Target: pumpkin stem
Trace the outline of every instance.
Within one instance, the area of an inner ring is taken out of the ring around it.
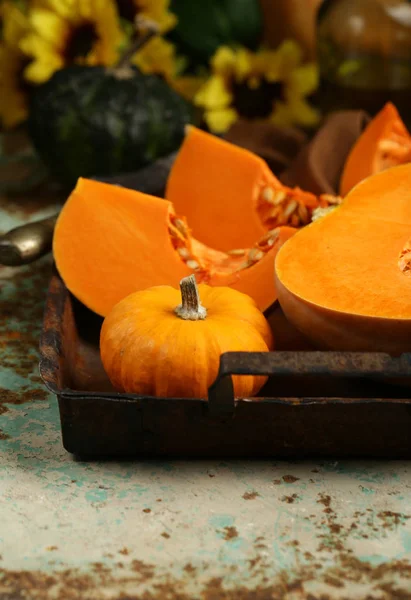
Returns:
[[[206,318],[207,312],[206,308],[201,305],[198,288],[194,274],[180,280],[180,286],[182,302],[175,310],[175,313],[181,318],[185,320],[203,320]]]
[[[141,48],[155,35],[159,34],[159,29],[158,24],[154,21],[145,17],[138,15],[135,20],[135,24],[136,30],[131,39],[130,45],[127,47],[114,68],[117,72],[130,66],[131,60],[134,54]]]

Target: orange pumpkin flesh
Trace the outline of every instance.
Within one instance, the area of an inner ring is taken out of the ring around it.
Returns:
[[[114,387],[119,391],[144,395],[167,397],[207,397],[208,389],[217,377],[221,354],[228,351],[250,351],[265,352],[273,347],[271,330],[267,321],[248,296],[228,288],[214,288],[200,284],[196,292],[195,278],[191,276],[182,280],[181,285],[182,296],[177,290],[167,286],[158,286],[132,294],[116,305],[105,319],[101,330],[100,349],[103,365]],[[266,377],[234,376],[233,380],[235,396],[240,397],[254,396],[266,381]]]
[[[356,185],[361,181],[370,176],[391,167],[406,163],[411,161],[411,137],[400,117],[399,113],[392,103],[387,103],[377,116],[371,121],[352,149],[347,159],[341,179],[340,192],[343,197]]]
[[[166,190],[166,198],[171,201],[177,213],[185,216],[192,230],[193,236],[208,246],[223,251],[238,248],[250,247],[269,230],[280,225],[300,226],[309,223],[311,211],[322,203],[315,195],[296,188],[292,189],[283,186],[270,170],[265,161],[253,153],[196,128],[192,126],[188,126],[186,135],[168,179]]]
[[[56,225],[53,243],[53,252],[57,268],[70,291],[89,308],[105,317],[115,304],[133,292],[159,285],[169,285],[176,288],[181,279],[195,272],[198,281],[214,286],[228,286],[246,293],[256,300],[260,309],[265,310],[277,299],[272,275],[275,257],[279,248],[296,230],[290,227],[281,227],[273,233],[267,244],[264,240],[254,248],[237,251],[232,255],[215,250],[192,238],[183,220],[176,218],[171,202],[131,190],[81,178],[62,210]],[[248,259],[249,251],[257,259],[262,253],[262,259],[253,261]]]
[[[288,319],[318,346],[338,350],[367,351],[383,351],[395,354],[411,350],[411,212],[411,164],[392,168],[367,179],[357,186],[347,197],[344,204],[325,217],[303,229],[283,246],[276,259],[276,285],[280,303]]]

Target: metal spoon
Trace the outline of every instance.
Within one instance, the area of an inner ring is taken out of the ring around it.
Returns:
[[[7,266],[20,266],[33,262],[51,251],[52,247],[53,233],[58,214],[48,218],[38,221],[20,226],[1,236],[0,237],[0,264]]]

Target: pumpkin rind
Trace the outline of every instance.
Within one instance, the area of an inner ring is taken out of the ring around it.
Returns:
[[[100,349],[103,365],[114,387],[120,391],[142,395],[169,397],[188,397],[205,398],[209,388],[217,376],[221,354],[228,351],[266,351],[272,348],[272,335],[268,323],[249,297],[228,288],[214,288],[204,285],[198,285],[201,301],[207,312],[204,320],[185,320],[176,315],[175,309],[181,302],[181,296],[177,290],[167,286],[159,286],[130,295],[115,306],[104,321],[101,332]],[[265,377],[237,376],[233,378],[235,396],[246,397],[255,395],[266,381]]]
[[[39,154],[54,176],[67,187],[72,188],[80,176],[85,177],[100,175],[108,176],[133,171],[178,149],[184,135],[184,126],[192,120],[193,112],[189,104],[168,86],[166,82],[154,75],[143,75],[134,67],[130,68],[133,77],[123,79],[119,78],[102,67],[72,66],[57,72],[50,80],[36,89],[31,101],[29,125],[30,135]]]
[[[302,230],[282,247],[276,259],[276,287],[280,303],[288,319],[319,347],[340,350],[365,351],[383,351],[395,354],[411,350],[411,279],[404,271],[402,259],[411,235],[411,164],[392,168],[371,177],[356,186],[341,206],[321,219]]]

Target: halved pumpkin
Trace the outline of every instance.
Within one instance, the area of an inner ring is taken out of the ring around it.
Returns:
[[[157,285],[169,285],[177,287],[181,279],[195,272],[198,283],[203,282],[213,286],[228,286],[248,294],[254,299],[261,310],[267,309],[277,298],[273,278],[275,256],[279,248],[297,230],[290,227],[280,227],[265,234],[248,247],[234,248],[232,252],[222,252],[211,248],[192,237],[185,219],[176,216],[171,202],[135,191],[86,179],[79,179],[78,183],[62,209],[56,225],[53,243],[53,252],[57,268],[70,291],[91,310],[103,316],[107,315],[115,304],[131,293]],[[223,223],[208,222],[208,228],[217,227],[224,234]]]
[[[165,197],[172,202],[178,214],[185,215],[195,237],[210,247],[223,251],[251,246],[269,230],[277,226],[285,225],[300,227],[310,222],[312,210],[319,206],[325,206],[336,201],[327,195],[318,198],[313,194],[303,191],[299,188],[289,188],[280,183],[271,171],[265,161],[253,153],[192,126],[187,126],[186,135],[168,179]]]
[[[411,161],[411,137],[396,108],[392,103],[388,103],[368,125],[353,147],[346,161],[340,184],[340,193],[343,197],[356,185],[361,181],[370,176],[391,167],[406,163]]]
[[[326,216],[298,232],[279,252],[275,264],[276,286],[280,303],[288,319],[317,346],[337,350],[366,351],[381,351],[397,354],[411,350],[411,163],[389,169],[362,182],[348,195],[343,204]]]

